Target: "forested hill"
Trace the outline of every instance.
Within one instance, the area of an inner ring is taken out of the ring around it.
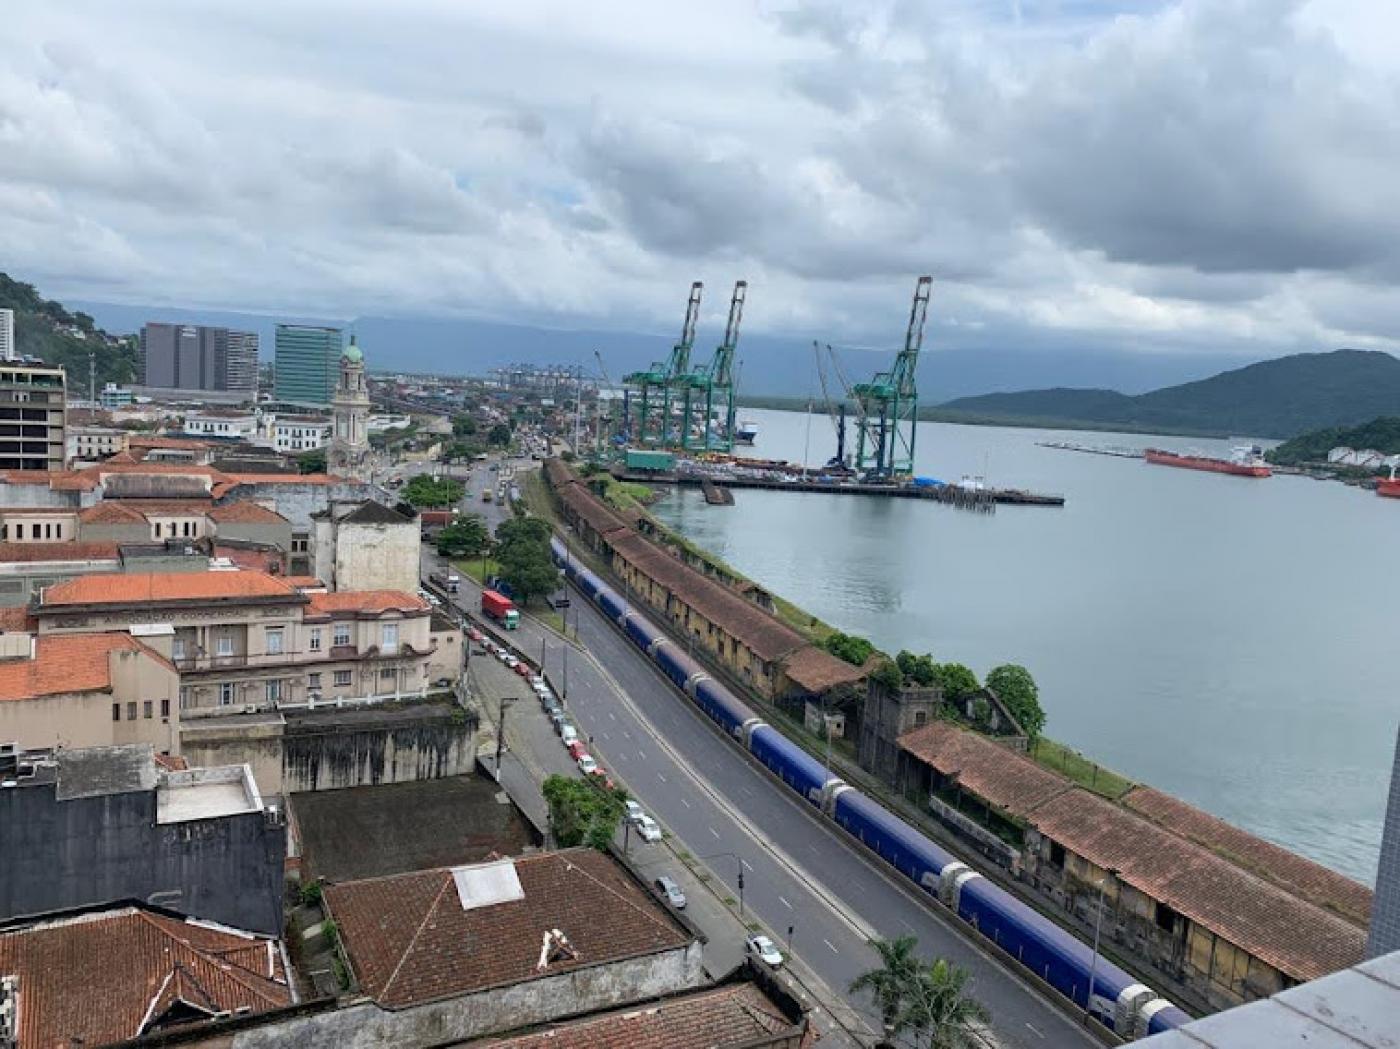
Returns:
[[[99,388],[106,382],[128,383],[137,380],[138,346],[135,336],[112,336],[97,327],[91,317],[81,312],[70,312],[59,303],[43,299],[31,285],[12,280],[7,274],[0,273],[0,308],[13,308],[16,349],[20,355],[36,357],[50,365],[66,367],[68,372],[68,394],[70,398],[86,397],[89,374],[89,353],[94,354]]]
[[[1267,453],[1269,461],[1284,465],[1295,465],[1326,462],[1329,451],[1341,445],[1358,450],[1373,450],[1389,455],[1400,453],[1400,417],[1392,416],[1373,420],[1363,425],[1354,427],[1332,427],[1309,431],[1282,443]]]
[[[1285,438],[1311,430],[1357,425],[1400,409],[1400,359],[1383,352],[1342,349],[1326,353],[1299,354],[1253,364],[1204,379],[1129,397],[1109,390],[1049,389],[961,398],[939,406],[944,416],[961,415],[992,421],[1074,424],[1238,436]]]

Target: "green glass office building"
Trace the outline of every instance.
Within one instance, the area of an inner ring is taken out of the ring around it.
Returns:
[[[337,383],[344,336],[340,329],[332,328],[278,324],[275,333],[275,399],[280,402],[312,406],[329,406]]]

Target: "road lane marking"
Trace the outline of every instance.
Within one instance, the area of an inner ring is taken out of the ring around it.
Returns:
[[[708,827],[709,832],[718,840],[722,836],[712,827]]]
[[[681,797],[680,801],[687,809],[691,808],[690,803],[685,799]]]
[[[741,858],[741,862],[742,866],[752,872],[754,871],[754,867],[745,860]]]
[[[792,906],[783,896],[779,895],[778,899],[787,909],[791,910]]]
[[[658,771],[657,775],[660,780],[664,783],[668,781],[665,775]]]
[[[1025,1026],[1031,1030],[1035,1035],[1043,1040],[1046,1036],[1042,1033],[1029,1022],[1025,1022]]]
[[[610,720],[616,721],[616,716],[613,711],[609,711],[608,714]]]
[[[829,940],[823,939],[823,943],[835,954],[839,954],[839,950]]]

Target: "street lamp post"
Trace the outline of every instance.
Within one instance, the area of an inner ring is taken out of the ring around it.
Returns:
[[[515,702],[515,698],[503,696],[500,700],[498,714],[498,724],[495,757],[495,769],[498,783],[500,779],[501,760],[504,741],[505,718],[507,707]]]
[[[733,852],[723,852],[699,857],[702,861],[716,858],[727,857],[735,860],[738,865],[737,872],[737,885],[740,913],[740,919],[744,917],[745,913],[744,892],[745,884],[743,859]]]
[[[1104,908],[1104,896],[1106,884],[1110,877],[1116,876],[1117,872],[1110,867],[1098,883],[1098,903],[1088,986],[1086,996],[1086,1003],[1084,1015],[1084,1021],[1087,1025],[1092,1014],[1092,1009],[1097,966],[1099,958],[1100,932]]]

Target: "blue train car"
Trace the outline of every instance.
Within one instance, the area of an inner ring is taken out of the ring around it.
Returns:
[[[682,691],[690,677],[702,671],[700,666],[680,649],[674,642],[663,640],[654,651],[653,658],[664,672]]]
[[[625,633],[637,646],[645,651],[662,636],[657,629],[636,612],[629,612],[626,616],[624,627]]]
[[[769,725],[764,724],[757,727],[750,736],[749,748],[756,758],[806,799],[814,804],[820,805],[823,787],[833,778],[821,763]]]
[[[694,692],[695,701],[706,714],[728,733],[737,736],[745,723],[757,717],[754,711],[736,698],[727,688],[708,678],[697,683]]]
[[[1164,1007],[1152,1013],[1147,1022],[1146,1034],[1150,1035],[1176,1029],[1190,1022],[1192,1018],[1177,1006],[1166,1003]]]
[[[832,815],[837,823],[901,872],[934,896],[938,891],[937,878],[953,859],[951,855],[903,821],[859,791],[849,787],[837,793]]]
[[[594,599],[602,584],[596,575],[587,569],[575,569],[572,576],[573,581],[588,598]]]
[[[609,587],[601,586],[597,592],[596,599],[606,614],[615,621],[619,619],[627,608],[621,597]]]

